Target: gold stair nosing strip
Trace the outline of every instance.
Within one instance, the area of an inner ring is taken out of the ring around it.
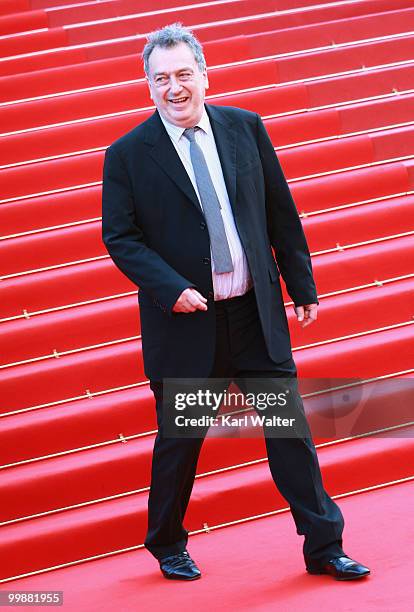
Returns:
[[[409,195],[414,194],[414,190],[407,190],[409,191],[398,192],[394,193],[367,199],[340,205],[323,209],[319,209],[315,211],[311,211],[307,212],[303,211],[298,214],[302,218],[312,217],[312,216],[325,214],[331,212],[336,212],[352,208],[374,203],[381,202],[398,198],[403,198]]]
[[[309,145],[335,141],[336,140],[340,141],[357,136],[374,134],[380,132],[387,132],[402,127],[408,127],[413,125],[414,121],[400,122],[402,123],[389,124],[382,126],[373,127],[352,132],[339,133],[329,136],[325,136],[318,138],[281,145],[275,147],[275,151],[278,152],[282,150],[287,150]]]
[[[46,232],[80,226],[102,221],[102,217],[100,216],[70,222],[52,226],[47,226],[12,234],[0,236],[0,241],[6,240],[39,234]],[[367,200],[359,202],[342,205],[323,210],[312,211],[307,213],[303,211],[299,213],[300,217],[305,218],[325,213],[344,209],[378,201],[384,201],[399,198],[414,194],[414,190],[411,190],[377,197],[371,200]],[[414,126],[414,121],[409,123]],[[383,162],[375,162],[379,164]]]
[[[0,133],[0,138],[2,138],[45,130],[91,122],[103,119],[107,119],[126,116],[156,109],[154,104],[149,106],[140,106],[129,109],[63,121],[10,131]],[[347,100],[345,101],[316,106],[309,108],[298,108],[283,112],[271,115],[263,115],[263,119],[275,118],[319,110],[340,107],[346,105],[391,97],[398,95],[412,93],[414,90],[410,89],[400,91],[395,89],[387,94],[379,94],[363,98],[356,98],[351,101]],[[284,83],[271,83],[218,93],[206,95],[206,100],[221,98],[242,94],[281,88],[289,86],[289,82]],[[325,81],[336,77],[329,75],[324,75],[316,77],[310,77],[302,82]],[[368,70],[360,68],[357,72],[351,71],[353,76],[357,74],[365,75]],[[412,65],[414,60],[405,60],[401,65]],[[376,68],[376,70],[389,70],[392,68]],[[343,78],[346,78],[346,72]]]
[[[115,294],[103,297],[64,305],[35,311],[28,311],[24,308],[24,313],[0,319],[0,324],[20,319],[29,319],[34,316],[58,312],[81,306],[85,306],[106,301],[109,301],[134,295],[137,296],[137,290],[119,294]],[[403,275],[375,281],[371,283],[326,293],[317,295],[319,299],[341,295],[355,291],[376,287],[381,287],[384,285],[402,280],[406,280],[414,277],[414,273]],[[284,306],[292,305],[293,301],[285,301]]]
[[[72,191],[81,190],[88,188],[95,187],[101,187],[102,183],[102,180],[94,182],[74,185],[67,187],[58,188],[51,190],[18,196],[1,200],[0,199],[0,204],[6,204],[23,200],[36,198],[42,196],[46,196],[55,194],[60,193],[64,193]]]
[[[79,220],[52,226],[45,227],[7,235],[0,236],[0,241],[9,240],[9,239],[18,238],[40,234],[47,232],[75,227],[84,226],[94,223],[101,222],[102,218],[101,216],[97,217]]]
[[[217,1],[184,5],[177,7],[171,7],[167,9],[161,9],[133,14],[129,14],[110,17],[89,21],[63,25],[63,29],[73,29],[107,23],[117,23],[121,21],[126,21],[140,17],[156,15],[162,15],[165,13],[177,12],[179,10],[190,10],[194,8],[199,8],[232,3],[240,2],[240,0],[215,0]],[[237,23],[253,20],[257,20],[268,17],[277,16],[282,16],[312,11],[319,8],[330,8],[350,4],[354,4],[356,0],[342,0],[338,1],[332,1],[322,5],[316,2],[314,5],[284,9],[278,9],[265,13],[256,13],[247,16],[234,18],[227,18],[220,20],[198,24],[198,27],[205,26],[212,26],[236,22]],[[193,25],[192,28],[197,27]]]
[[[192,4],[184,4],[180,6],[141,12],[115,16],[82,22],[78,22],[71,24],[64,24],[61,26],[64,30],[77,29],[88,27],[92,25],[109,24],[116,24],[120,22],[151,16],[168,14],[172,12],[193,10],[195,8],[203,8],[211,6],[216,6],[226,4],[236,4],[242,0],[212,0],[208,2],[199,2]]]
[[[404,90],[394,91],[384,94],[380,94],[338,102],[301,109],[295,109],[288,111],[266,115],[262,115],[262,119],[265,120],[293,115],[308,114],[311,112],[321,110],[341,108],[362,103],[398,97],[414,93],[414,89],[406,89]]]
[[[102,180],[93,182],[62,187],[40,192],[36,192],[8,198],[0,200],[0,205],[25,200],[62,193],[67,193],[73,191],[87,189],[93,187],[102,187]],[[396,158],[393,158],[370,162],[349,168],[340,168],[307,176],[293,178],[286,181],[290,184],[302,180],[311,179],[343,173],[349,172],[353,169],[361,169],[384,165],[412,159],[414,155],[410,155]],[[397,193],[396,195],[407,194],[412,193],[411,189],[410,191]],[[386,196],[380,196],[371,200],[374,200],[389,197],[388,193]],[[328,211],[341,207],[339,206],[326,209]],[[355,204],[349,204],[341,206],[344,207]]]
[[[11,416],[45,408],[53,407],[72,402],[79,401],[113,393],[120,391],[131,389],[142,386],[149,386],[149,380],[145,380],[127,385],[109,388],[104,390],[91,392],[88,389],[84,394],[63,399],[36,405],[6,412],[0,414],[0,418]],[[407,374],[413,372],[414,370],[410,369],[397,372],[393,372],[389,374],[369,378],[362,381],[361,384],[398,376]]]
[[[67,46],[50,48],[32,52],[28,52],[2,58],[0,58],[0,62],[29,57],[44,55],[49,53],[53,53],[68,49],[69,50],[91,48],[105,44],[109,45],[124,41],[139,40],[146,38],[147,33],[143,34],[139,34],[122,36],[117,38],[107,39],[87,43],[83,43]],[[355,41],[338,42],[332,41],[330,45],[325,45],[317,47],[282,53],[278,57],[295,56],[327,49],[338,48],[355,45]],[[194,29],[232,23],[237,23],[243,21],[257,20],[263,18],[264,14],[255,15],[212,22],[207,22],[203,24],[194,24],[188,25],[189,29]],[[376,36],[358,40],[358,44],[386,40],[390,38],[407,37],[414,32],[409,30],[404,32],[400,32],[388,35]],[[341,2],[332,4],[343,5],[349,3],[355,3],[357,0],[342,0]],[[368,16],[366,14],[352,17],[352,20],[360,19]],[[344,19],[330,20],[337,24]],[[381,16],[387,17],[387,12],[383,12]],[[273,16],[276,12],[272,11],[269,16]],[[292,11],[297,9],[288,9]],[[300,7],[304,9],[307,7]]]
[[[357,286],[349,287],[345,289],[333,291],[318,295],[318,298],[322,299],[342,295],[356,291],[370,288],[377,287],[381,288],[382,286],[391,282],[396,282],[400,280],[405,280],[414,277],[414,273],[404,275],[391,278],[384,280],[376,280],[373,282],[362,285]],[[293,301],[284,302],[284,306],[293,305]]]
[[[357,136],[374,134],[380,132],[388,132],[400,128],[414,126],[414,121],[400,122],[402,123],[391,124],[350,132],[336,134],[329,136],[325,136],[304,141],[299,141],[274,147],[276,153],[282,150],[286,150],[293,149],[313,144],[322,144],[326,142],[332,142],[336,140],[339,142]],[[34,158],[22,161],[0,165],[0,170],[22,167],[34,164],[70,158],[75,158],[83,155],[105,151],[109,144],[108,145],[73,151],[48,156],[39,158]]]
[[[120,338],[113,340],[77,348],[63,351],[58,351],[55,349],[52,353],[7,364],[0,365],[0,370],[21,365],[26,365],[32,363],[58,358],[87,351],[94,350],[98,348],[105,348],[109,346],[118,345],[132,341],[141,340],[141,335],[138,335],[130,337]]]
[[[409,155],[401,156],[368,162],[351,166],[346,166],[332,170],[324,171],[292,178],[289,179],[289,183],[294,183],[302,181],[333,176],[348,173],[354,171],[354,170],[369,169],[379,166],[384,166],[386,165],[409,160],[414,159],[414,153]]]
[[[0,323],[6,322],[19,319],[25,319],[40,315],[47,314],[78,307],[83,306],[100,303],[100,302],[109,301],[134,295],[137,296],[137,290],[116,294],[103,297],[79,302],[71,303],[60,306],[34,311],[28,312],[25,308],[25,313],[8,317],[0,319]]]
[[[4,413],[0,413],[0,418],[28,412],[39,409],[53,407],[64,404],[87,399],[91,400],[95,397],[112,393],[131,389],[142,386],[149,386],[149,380],[145,380],[134,383],[111,388],[100,391],[91,392],[90,390],[86,390],[84,394],[63,399],[36,405],[21,409],[11,411]]]
[[[91,500],[30,515],[20,517],[6,521],[0,523],[0,529],[9,525],[20,523],[24,521],[42,518],[86,507],[94,506],[98,504],[125,498],[130,496],[148,492],[150,488],[148,485],[137,489],[111,495]],[[374,437],[380,434],[414,425],[414,421],[384,428],[331,441],[327,443],[322,443],[314,445],[318,449],[327,446],[335,446],[348,443],[354,440],[370,437]],[[260,464],[266,463],[267,457],[257,459],[243,462],[239,464],[235,464],[195,475],[195,479],[199,479],[234,471]]]
[[[53,360],[62,357],[75,354],[115,345],[118,345],[134,341],[141,340],[141,335],[137,335],[130,337],[120,338],[113,340],[63,351],[58,351],[55,348],[52,353],[19,361],[9,363],[0,365],[0,370],[35,363],[42,361]],[[322,346],[346,340],[370,335],[374,335],[381,332],[408,326],[414,324],[414,318],[410,320],[370,329],[345,335],[327,339],[303,345],[291,347],[293,352],[318,346]]]
[[[316,257],[324,254],[328,254],[340,252],[362,246],[366,246],[371,244],[375,244],[398,238],[402,238],[410,236],[414,234],[414,230],[409,230],[409,231],[376,238],[349,244],[341,244],[337,243],[336,247],[326,249],[319,251],[315,251],[311,253],[311,257]]]
[[[130,441],[136,439],[150,436],[157,433],[157,429],[135,434],[84,446],[83,447],[73,448],[42,456],[35,457],[7,464],[1,465],[0,470],[36,462],[42,460],[51,459],[68,455],[75,453],[99,448],[117,443]],[[414,372],[414,369],[405,371],[394,373],[360,381],[358,380],[354,382],[318,390],[301,394],[302,398],[306,399],[329,394],[335,391],[357,387],[378,380],[385,380],[408,374]],[[375,430],[366,434],[360,434],[346,438],[340,439],[336,439],[331,442],[320,443],[316,446],[320,447],[327,446],[338,443],[338,441],[345,441],[367,435],[377,434],[382,431],[387,431],[404,427],[414,424],[414,422],[410,422],[379,430]],[[231,415],[237,415],[250,412],[250,408],[231,411],[227,414]]]
[[[13,463],[0,465],[0,470],[32,464],[41,461],[58,458],[90,450],[94,450],[114,445],[152,436],[157,433],[158,429],[156,429],[126,436],[119,437],[112,439],[106,440],[102,442],[86,445],[81,447],[71,448],[66,450],[35,457],[14,462]]]
[[[64,30],[79,29],[93,25],[108,23],[117,23],[124,21],[151,16],[166,14],[173,12],[190,10],[194,8],[200,8],[225,4],[235,4],[241,0],[212,0],[209,2],[200,2],[196,4],[189,4],[177,5],[177,7],[172,7],[150,11],[143,11],[138,13],[121,15],[114,16],[97,20],[82,21],[68,24],[63,24],[59,27]],[[1,35],[0,40],[6,40],[13,37],[20,36],[25,36],[40,32],[49,32],[49,27],[30,30],[26,30],[14,33]],[[62,9],[62,5],[57,7],[50,7],[42,8],[42,11],[46,13]],[[52,52],[61,49],[56,47],[43,50]],[[77,3],[63,6],[63,8],[72,8]],[[73,45],[69,48],[83,46],[85,45]],[[137,35],[137,38],[141,38],[145,35]],[[15,56],[8,56],[8,59]],[[85,4],[90,6],[90,3]],[[27,53],[22,55],[28,55]]]
[[[92,262],[110,259],[110,254],[86,258],[79,260],[75,260],[34,269],[17,272],[1,276],[0,281],[4,281],[13,278],[20,278],[28,275],[79,265]],[[364,242],[367,244],[375,244],[390,240],[394,240],[412,235],[414,230],[388,236],[383,236]],[[365,243],[356,243],[354,244],[343,245],[343,248],[348,250],[357,248]],[[336,247],[325,252],[338,252],[337,248]],[[313,255],[318,256],[323,253],[314,252]]]
[[[13,105],[30,102],[43,100],[81,93],[86,93],[141,83],[147,81],[144,76],[138,78],[112,82],[69,90],[65,90],[24,98],[9,100],[4,102],[0,102],[0,108]],[[210,73],[223,68],[230,68],[248,64],[252,64],[272,60],[276,60],[281,58],[286,59],[286,55],[290,54],[283,53],[281,54],[273,54],[218,64],[209,65],[208,69]],[[358,39],[347,43],[339,43],[333,48],[331,44],[327,47],[318,48],[318,51],[325,49],[326,51],[331,52],[343,46],[351,46],[355,47],[368,45],[365,40],[359,41]],[[375,42],[406,38],[410,38],[414,32],[408,33],[403,32],[380,37]],[[284,83],[290,83],[298,81],[284,81],[275,85],[282,87]],[[303,54],[315,53],[314,49],[309,50],[305,50]],[[290,53],[297,55],[302,53],[295,51]],[[372,65],[365,68],[368,69],[373,69]],[[309,79],[317,78],[319,77],[305,77]],[[323,74],[319,76],[323,79]],[[386,66],[391,64],[383,64]]]
[[[0,583],[5,583],[19,579],[46,573],[55,570],[82,564],[90,561],[102,559],[119,554],[135,551],[144,548],[144,544],[137,545],[82,558],[72,561],[9,577],[0,580]],[[393,486],[394,485],[405,483],[414,480],[414,476],[407,477],[345,492],[340,494],[332,495],[332,499],[339,499],[359,494]],[[208,531],[215,531],[219,529],[249,522],[263,518],[274,516],[289,511],[290,507],[286,507],[280,509],[243,518],[214,525],[209,525]],[[206,529],[202,529],[189,532],[190,536],[198,535],[207,531]]]
[[[50,30],[49,29],[48,27],[42,27],[44,28],[39,28],[31,30],[27,30],[23,31],[15,32],[3,35],[0,35],[0,41],[12,38],[16,38],[22,36],[26,36],[34,34],[42,33],[46,33]],[[1,16],[9,16],[6,14]]]
[[[328,339],[299,346],[293,347],[291,351],[296,351],[311,348],[318,346],[322,346],[345,340],[352,339],[382,332],[383,331],[388,331],[392,329],[395,329],[408,326],[414,323],[414,319],[382,327],[365,330],[364,331]]]

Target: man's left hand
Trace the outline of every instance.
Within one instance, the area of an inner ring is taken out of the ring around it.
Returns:
[[[318,304],[313,303],[306,305],[298,306],[294,306],[298,321],[301,323],[302,328],[303,328],[310,324],[317,319],[317,310]]]

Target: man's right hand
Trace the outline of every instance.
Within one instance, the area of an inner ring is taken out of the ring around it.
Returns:
[[[207,310],[207,299],[200,294],[196,289],[192,288],[186,288],[182,293],[174,305],[172,311],[179,313],[186,313],[193,312],[197,310]]]

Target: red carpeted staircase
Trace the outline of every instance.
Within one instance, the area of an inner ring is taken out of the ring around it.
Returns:
[[[351,554],[352,520],[372,509],[372,520],[363,525],[358,542],[369,566],[368,542],[388,510],[398,506],[400,526],[410,516],[402,501],[411,494],[414,475],[413,361],[414,319],[414,5],[412,0],[214,0],[199,3],[183,0],[103,0],[72,3],[68,0],[3,0],[0,6],[0,397],[0,581],[6,589],[41,589],[41,577],[56,589],[60,578],[70,591],[72,577],[89,581],[84,605],[74,601],[68,609],[107,609],[89,576],[110,564],[127,568],[130,550],[143,548],[151,455],[156,429],[153,397],[143,372],[137,288],[114,267],[101,240],[101,180],[104,148],[153,112],[139,56],[148,31],[177,20],[193,28],[205,47],[210,79],[208,102],[252,109],[262,115],[288,180],[308,238],[320,302],[318,323],[301,330],[288,295],[284,292],[295,357],[326,486],[331,495],[343,497]],[[273,487],[262,437],[240,438],[210,433],[203,448],[185,527],[201,535],[189,539],[194,550],[198,544],[208,567],[223,546],[235,546],[240,532],[250,561],[262,554],[261,539],[283,534],[287,503]],[[303,573],[299,539],[290,534],[291,546],[283,551],[287,572]],[[229,583],[220,609],[242,609],[243,585]],[[140,586],[152,595],[153,606],[167,594],[160,574]],[[118,585],[116,597],[125,598],[123,609],[137,609],[128,596]],[[402,533],[389,543],[395,554],[404,543]],[[200,610],[215,605],[207,589]],[[139,549],[141,568],[154,562]],[[375,599],[368,597],[364,609],[374,610]],[[281,609],[291,609],[288,589]],[[263,599],[251,609],[271,609]],[[179,598],[172,601],[172,609],[183,609]],[[400,600],[395,610],[408,610]],[[248,560],[239,562],[249,574]]]

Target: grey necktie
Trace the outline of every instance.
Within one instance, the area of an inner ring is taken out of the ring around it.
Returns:
[[[220,204],[202,150],[195,140],[195,128],[188,128],[184,130],[183,134],[190,142],[190,155],[204,214],[206,220],[209,233],[211,248],[214,264],[215,273],[223,273],[233,271],[233,267],[231,255],[220,210]]]

